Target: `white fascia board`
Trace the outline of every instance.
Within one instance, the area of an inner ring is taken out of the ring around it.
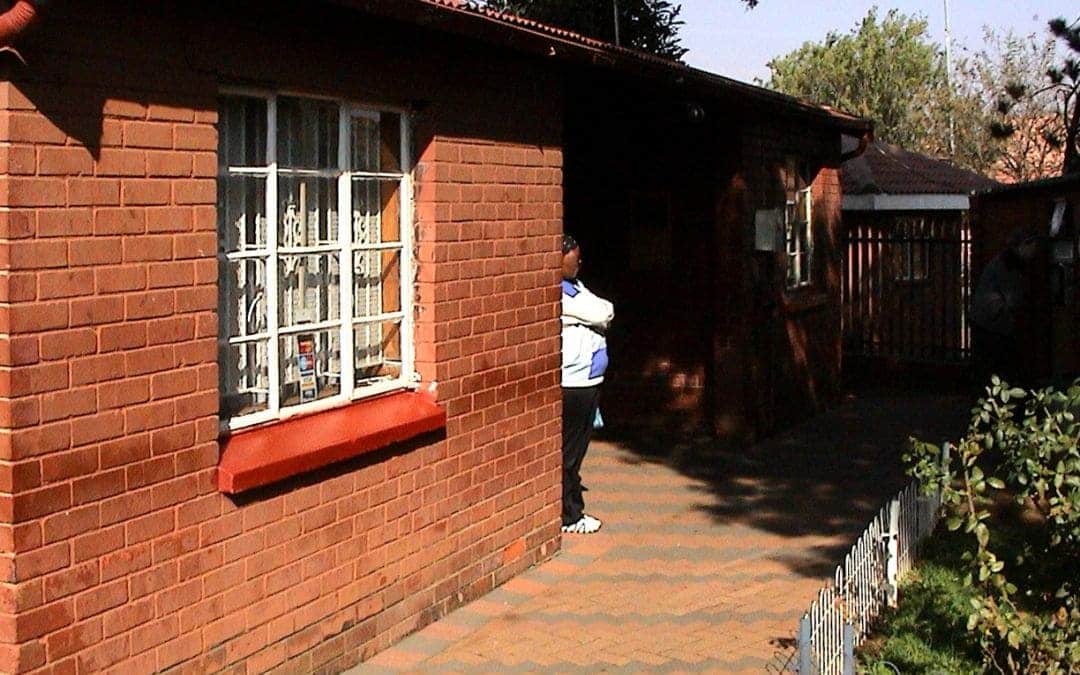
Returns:
[[[969,196],[965,194],[944,194],[919,194],[897,195],[882,194],[848,195],[843,196],[842,209],[846,211],[902,211],[967,210],[970,206]]]

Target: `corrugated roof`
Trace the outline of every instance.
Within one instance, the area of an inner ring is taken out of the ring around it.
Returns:
[[[661,79],[671,85],[696,88],[698,93],[725,96],[735,95],[748,101],[782,108],[792,112],[821,119],[852,133],[861,134],[872,130],[872,124],[868,121],[846,113],[688,66],[684,63],[638,50],[620,46],[558,27],[514,15],[501,13],[467,0],[328,0],[336,3],[450,32],[497,42],[507,47],[556,59],[589,63],[622,70],[640,78]]]
[[[871,194],[903,195],[908,194],[968,194],[974,191],[988,189],[999,185],[996,181],[948,162],[910,151],[879,141],[874,141],[861,156],[847,161],[842,166],[842,186],[844,195]]]
[[[495,11],[478,3],[465,0],[416,0],[424,3],[478,14],[497,21],[524,28],[535,30],[595,48],[624,54],[630,57],[667,66],[679,65],[679,62],[642,51],[617,45],[581,34],[570,30],[517,15]]]

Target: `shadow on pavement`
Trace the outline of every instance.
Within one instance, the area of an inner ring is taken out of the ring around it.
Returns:
[[[964,430],[973,398],[967,395],[869,390],[848,394],[836,408],[748,448],[731,447],[705,436],[679,437],[648,431],[606,431],[604,438],[629,451],[628,463],[660,463],[702,482],[711,499],[701,507],[719,524],[740,524],[779,535],[835,537],[837,543],[812,547],[797,556],[780,560],[797,574],[810,577],[830,576],[863,528],[882,505],[908,482],[901,459],[910,437],[937,443],[958,438]]]

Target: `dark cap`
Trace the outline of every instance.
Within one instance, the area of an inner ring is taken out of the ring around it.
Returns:
[[[562,251],[563,255],[567,254],[571,251],[580,247],[577,242],[572,236],[568,234],[564,234],[562,241]]]

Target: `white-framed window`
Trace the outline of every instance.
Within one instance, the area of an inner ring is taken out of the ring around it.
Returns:
[[[787,268],[786,286],[789,290],[810,286],[812,282],[813,249],[812,208],[811,187],[803,178],[792,161],[785,172],[785,184],[786,202],[784,212],[784,220]]]
[[[408,386],[413,382],[411,196],[408,118],[404,111],[367,108],[344,101],[282,94],[229,90],[219,97],[218,197],[219,271],[219,362],[222,427],[233,429],[338,405],[359,398]]]

